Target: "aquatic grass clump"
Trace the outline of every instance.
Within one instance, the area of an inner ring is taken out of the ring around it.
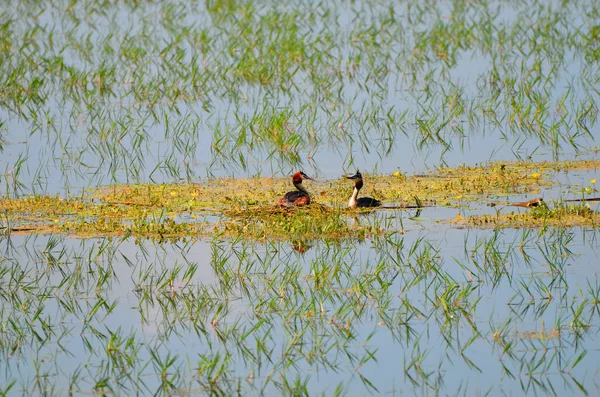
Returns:
[[[301,152],[311,146],[315,144],[313,137],[303,131],[307,127],[294,121],[294,115],[292,109],[284,109],[272,108],[261,105],[251,116],[245,115],[236,116],[239,126],[231,128],[218,122],[215,128],[211,148],[214,157],[213,164],[219,164],[226,168],[230,168],[235,165],[239,165],[243,169],[247,169],[252,161],[259,159],[254,156],[249,156],[248,153],[255,152],[293,167],[301,167]]]
[[[306,16],[298,10],[283,12],[269,10],[257,20],[247,11],[231,24],[232,32],[228,48],[231,48],[232,73],[234,77],[252,83],[258,83],[265,86],[276,85],[282,85],[286,82],[292,80],[299,69],[307,69],[310,65],[309,47],[304,41],[306,33],[302,32],[299,23],[306,23]],[[248,29],[248,23],[260,28]],[[235,18],[234,14],[230,14]]]

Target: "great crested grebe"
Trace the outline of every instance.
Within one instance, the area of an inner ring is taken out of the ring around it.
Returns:
[[[307,205],[311,202],[309,193],[302,185],[303,179],[307,179],[313,181],[315,179],[308,177],[304,172],[300,171],[295,173],[292,177],[293,183],[297,190],[288,192],[279,200],[278,205],[286,207]]]
[[[357,170],[356,174],[352,176],[345,176],[346,179],[354,180],[355,184],[353,193],[348,203],[348,208],[352,208],[377,207],[382,205],[381,201],[375,199],[370,197],[363,197],[357,198],[359,191],[363,186],[363,181],[362,174]]]

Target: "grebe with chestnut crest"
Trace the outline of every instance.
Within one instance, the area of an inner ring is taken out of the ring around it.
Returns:
[[[311,200],[308,192],[302,185],[303,178],[304,179],[315,181],[313,178],[311,178],[301,171],[295,173],[292,177],[292,181],[297,190],[288,192],[279,200],[278,205],[283,207],[302,206],[310,204]]]

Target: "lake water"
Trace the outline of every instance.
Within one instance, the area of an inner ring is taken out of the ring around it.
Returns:
[[[438,167],[518,160],[597,159],[600,8],[596,2],[482,2],[296,1],[283,4],[246,1],[101,3],[54,1],[42,4],[26,2],[0,6],[0,194],[14,198],[35,194],[81,195],[87,188],[124,183],[200,183],[216,177],[287,176],[300,169],[327,182],[359,169],[369,174],[419,173]],[[469,203],[460,208],[427,208],[422,211],[385,211],[364,215],[359,221],[367,223],[379,216],[388,233],[371,239],[247,241],[242,238],[195,238],[166,242],[129,238],[80,239],[67,236],[0,235],[0,390],[12,395],[115,394],[370,395],[449,395],[598,394],[598,345],[600,286],[596,269],[598,244],[595,227],[483,230],[453,226],[445,222],[455,216],[520,210]],[[514,202],[540,196],[547,200],[578,197],[577,191],[599,177],[595,169],[556,175],[560,183],[541,192],[514,197]]]

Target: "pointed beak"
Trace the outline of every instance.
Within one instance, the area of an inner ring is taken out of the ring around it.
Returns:
[[[309,180],[314,181],[316,180],[310,177],[302,171],[301,170],[298,174],[300,175],[302,179],[305,179]]]

